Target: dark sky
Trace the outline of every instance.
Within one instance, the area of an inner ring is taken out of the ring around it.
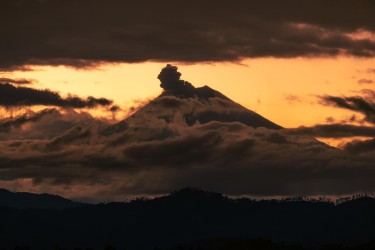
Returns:
[[[249,57],[280,57],[285,58],[303,56],[330,56],[342,54],[363,57],[373,57],[375,53],[375,40],[362,35],[364,31],[375,32],[374,0],[333,0],[329,1],[317,0],[303,0],[225,1],[144,1],[94,0],[0,0],[0,22],[2,23],[0,47],[0,69],[5,70],[23,69],[28,64],[53,65],[67,65],[75,67],[85,67],[104,62],[176,61],[185,62],[234,61]]]

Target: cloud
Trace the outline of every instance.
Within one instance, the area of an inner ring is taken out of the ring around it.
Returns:
[[[26,114],[13,118],[0,120],[0,133],[3,132],[9,132],[11,128],[17,128],[29,122],[34,122],[39,120],[44,116],[55,112],[59,112],[55,109],[44,109],[44,110],[31,114]]]
[[[302,101],[301,97],[296,95],[292,95],[288,94],[290,95],[285,95],[285,98],[288,103],[291,104],[301,103]]]
[[[51,189],[66,196],[84,197],[94,199],[121,199],[146,194],[162,194],[186,186],[191,186],[218,191],[233,195],[274,196],[303,195],[335,195],[375,191],[375,186],[371,177],[375,173],[372,165],[374,158],[370,155],[349,154],[344,151],[333,149],[308,137],[281,134],[264,128],[254,129],[239,123],[213,122],[193,127],[176,127],[173,123],[169,125],[164,122],[164,129],[157,126],[148,127],[150,135],[149,139],[132,141],[128,140],[116,145],[110,144],[118,135],[98,138],[94,128],[80,126],[60,137],[46,141],[4,142],[0,144],[2,160],[0,164],[0,170],[3,187],[28,180],[32,180],[28,187]],[[137,136],[137,132],[126,130],[122,136]],[[170,131],[169,137],[162,136],[164,130]]]
[[[353,136],[364,137],[373,137],[372,139],[364,140],[354,140],[344,145],[345,150],[350,153],[359,154],[369,152],[375,150],[375,137],[374,133],[375,127],[375,106],[374,102],[375,98],[375,92],[370,89],[364,89],[360,91],[364,96],[355,96],[345,97],[329,96],[329,95],[321,97],[322,104],[336,107],[349,110],[355,111],[364,115],[363,121],[366,122],[372,123],[373,126],[357,126],[341,124],[319,125],[309,128],[302,127],[294,130],[295,132],[313,135],[322,137],[333,138],[349,137]],[[360,122],[354,114],[349,120],[349,122]],[[369,160],[373,162],[373,159]]]
[[[302,127],[289,129],[285,129],[284,132],[288,134],[299,135],[311,136],[316,137],[335,138],[354,137],[362,136],[365,137],[375,137],[375,127],[371,126],[360,126],[341,124],[327,124],[329,125],[323,124],[325,125],[317,125],[310,127]]]
[[[104,1],[94,0],[89,4],[84,0],[70,1],[60,0],[48,1],[28,0],[0,1],[0,23],[7,24],[2,27],[3,36],[0,46],[0,70],[26,70],[28,65],[63,65],[79,68],[96,67],[102,63],[137,62],[151,61],[208,62],[238,61],[244,58],[269,57],[279,57],[283,58],[300,57],[349,55],[363,57],[375,57],[375,42],[372,36],[363,36],[364,33],[374,34],[375,30],[372,11],[375,7],[373,1],[363,0],[336,1],[328,3],[324,1],[293,0],[284,2],[273,0],[253,2],[239,0],[230,6],[224,3],[203,2],[192,0],[182,5],[169,1],[149,2],[146,9],[143,2],[128,3],[123,1],[113,0]]]
[[[371,177],[375,174],[372,165],[375,159],[372,155],[361,152],[353,154],[330,147],[305,134],[318,134],[307,131],[293,133],[286,129],[277,130],[262,128],[253,128],[239,122],[225,122],[215,121],[189,126],[180,112],[172,112],[177,108],[182,112],[198,100],[194,98],[174,98],[180,101],[178,107],[160,108],[164,104],[156,102],[149,103],[132,117],[122,122],[124,128],[116,133],[101,134],[106,126],[97,126],[90,122],[80,122],[64,132],[53,137],[39,137],[39,139],[6,140],[0,141],[0,182],[3,187],[15,188],[18,184],[21,188],[27,183],[28,190],[51,190],[64,196],[94,200],[115,199],[119,200],[135,196],[161,194],[187,186],[192,186],[233,195],[272,196],[305,195],[332,195],[375,191],[375,186]],[[56,121],[60,114],[52,113],[30,124],[35,126],[39,124],[50,128],[55,126],[46,122]],[[342,132],[345,136],[353,131],[365,128],[344,127]],[[31,131],[44,130],[33,127]],[[66,114],[60,118],[67,121]],[[370,129],[366,133],[371,134],[374,130]],[[162,95],[162,99],[171,97]],[[13,133],[18,130],[14,128]]]
[[[368,68],[367,71],[367,73],[375,73],[375,68]]]
[[[87,126],[90,124],[99,127],[109,126],[113,122],[102,118],[96,118],[86,112],[80,111],[76,111],[72,109],[64,109],[60,110],[55,108],[50,109],[46,109],[36,112],[29,110],[23,114],[15,117],[4,118],[0,120],[0,141],[6,142],[7,141],[14,141],[41,140],[52,139],[60,136],[66,133],[75,127],[84,125]]]
[[[24,72],[33,71],[31,65],[15,65],[11,63],[2,62],[2,66],[0,68],[0,72],[8,72],[19,71]]]
[[[104,98],[100,98],[90,97],[83,99],[79,97],[73,96],[69,96],[65,98],[61,97],[58,93],[48,90],[41,90],[32,88],[24,87],[17,87],[10,84],[0,84],[0,92],[2,96],[0,99],[0,106],[7,107],[33,106],[38,105],[51,106],[55,106],[67,108],[94,108],[98,106],[108,106],[112,104],[112,101]]]
[[[157,78],[161,81],[160,87],[164,89],[165,91],[174,93],[175,94],[181,94],[188,95],[194,92],[195,88],[192,84],[186,81],[180,79],[181,75],[181,74],[178,70],[177,66],[172,66],[171,64],[167,64],[161,71]]]
[[[4,78],[0,78],[0,84],[7,84],[7,83],[19,85],[26,85],[35,83],[36,81],[32,79],[20,79]]]
[[[327,117],[325,118],[327,119],[325,119],[327,123],[335,123],[336,122],[335,118],[334,118],[331,116]]]
[[[369,79],[362,79],[358,80],[358,83],[361,84],[370,84],[374,83],[374,81]]]
[[[363,141],[362,141],[357,140],[350,142],[345,145],[345,148],[348,152],[353,153],[359,153],[375,151],[375,138],[367,140]]]
[[[114,112],[121,110],[121,109],[118,105],[114,105],[110,107],[109,110],[109,111]]]
[[[375,112],[374,95],[374,91],[368,90],[364,92],[367,96],[364,97],[360,96],[342,97],[326,95],[321,97],[322,104],[358,112],[365,116],[365,120],[371,123],[375,123]]]

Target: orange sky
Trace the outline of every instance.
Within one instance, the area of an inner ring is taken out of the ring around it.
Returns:
[[[274,59],[274,58],[246,60],[239,64],[226,63],[185,65],[177,63],[183,79],[193,83],[196,87],[208,85],[250,109],[285,127],[309,126],[319,123],[326,123],[326,118],[331,116],[338,120],[351,116],[352,112],[322,106],[318,102],[317,96],[325,94],[336,95],[353,95],[357,91],[367,88],[374,88],[371,84],[359,84],[358,79],[373,79],[375,75],[367,72],[367,68],[373,68],[375,64],[375,59],[360,59],[345,57],[340,58],[286,59]],[[35,71],[7,73],[1,74],[5,77],[37,79],[38,83],[33,86],[39,88],[47,88],[65,95],[69,93],[84,97],[90,95],[97,97],[103,97],[112,99],[124,109],[134,104],[135,101],[157,96],[161,91],[157,77],[158,73],[165,63],[140,63],[138,64],[124,64],[104,65],[100,69],[80,70],[63,67],[36,67]],[[116,118],[120,118],[125,114],[121,114]]]
[[[363,79],[375,80],[375,74],[368,71],[374,67],[375,59],[340,57],[338,58],[311,58],[281,59],[269,58],[246,60],[240,64],[228,63],[206,64],[191,64],[171,63],[178,66],[184,80],[189,81],[197,87],[208,85],[226,95],[233,100],[254,111],[274,122],[287,128],[327,123],[327,117],[333,117],[337,123],[359,113],[324,106],[319,103],[319,95],[348,96],[359,94],[361,89],[374,89],[374,84],[360,84],[358,80]],[[34,79],[37,81],[31,87],[42,89],[46,88],[59,92],[63,95],[72,94],[83,97],[90,96],[110,98],[125,111],[118,114],[117,119],[124,118],[127,108],[144,100],[153,98],[160,94],[162,90],[157,76],[166,63],[155,63],[127,64],[108,64],[96,69],[84,70],[77,70],[72,68],[44,66],[33,67],[35,71],[3,73],[1,77]],[[354,138],[326,139],[317,138],[333,146],[340,146],[340,143],[347,142]],[[9,182],[10,188],[23,190],[24,179],[20,182]],[[38,192],[44,189],[44,186],[35,185],[35,189],[28,189],[29,191]],[[65,193],[58,187],[49,192]],[[107,115],[109,119],[112,114],[96,112],[96,114]],[[29,184],[30,180],[26,180],[25,185]],[[1,186],[6,184],[0,181]],[[355,138],[364,140],[365,138]],[[84,190],[79,186],[79,190]]]

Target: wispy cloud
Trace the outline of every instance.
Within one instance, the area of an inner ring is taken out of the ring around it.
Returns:
[[[372,84],[375,82],[373,80],[369,79],[362,79],[358,80],[358,83],[361,84]]]
[[[36,82],[36,80],[32,79],[16,78],[17,79],[11,78],[6,78],[2,77],[1,79],[0,77],[0,84],[7,84],[11,83],[9,84],[21,85],[25,85],[32,84]]]

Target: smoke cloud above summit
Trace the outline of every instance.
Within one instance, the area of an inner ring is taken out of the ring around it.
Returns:
[[[167,64],[167,66],[163,68],[158,76],[158,78],[161,82],[160,87],[167,91],[178,93],[188,92],[193,90],[194,86],[190,83],[186,81],[180,79],[182,73],[178,72],[178,68],[169,64]]]
[[[133,2],[114,0],[103,1],[99,0],[78,0],[74,1],[58,0],[50,1],[28,0],[0,0],[0,21],[2,25],[2,38],[0,44],[0,70],[6,71],[19,70],[27,70],[27,65],[62,65],[78,68],[95,67],[103,63],[136,62],[156,61],[161,62],[171,61],[186,62],[235,62],[247,58],[270,57],[282,58],[303,57],[328,57],[341,55],[369,58],[375,57],[375,22],[373,12],[375,5],[372,0],[324,1],[295,0],[283,1],[272,0],[260,1],[249,1],[241,0],[228,2],[208,1],[141,1]]]

